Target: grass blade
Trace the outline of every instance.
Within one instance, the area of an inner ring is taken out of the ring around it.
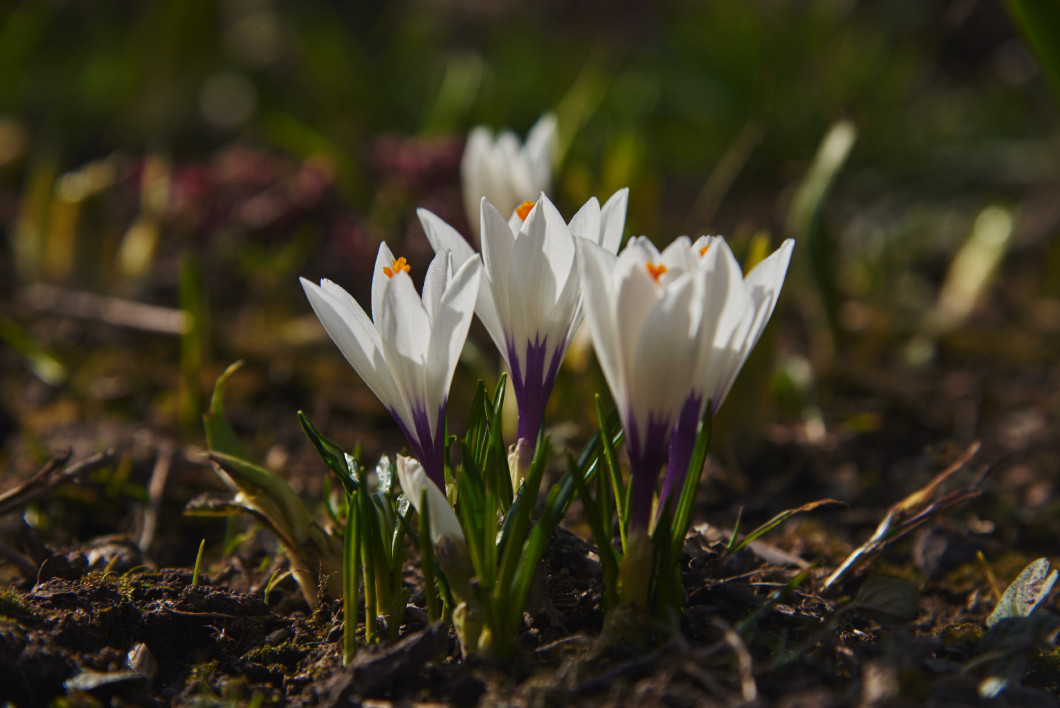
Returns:
[[[192,585],[198,585],[200,572],[205,546],[205,538],[203,538],[198,549],[195,562],[193,569],[193,574],[191,582]]]
[[[845,505],[844,502],[832,499],[823,499],[807,503],[799,507],[782,511],[765,523],[753,530],[741,540],[735,543],[730,542],[730,547],[726,553],[734,553],[781,525],[793,516],[810,511],[826,505]]]

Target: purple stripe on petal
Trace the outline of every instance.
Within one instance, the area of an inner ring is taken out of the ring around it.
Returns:
[[[446,403],[444,400],[437,413],[435,435],[431,434],[429,414],[421,408],[413,408],[413,418],[414,430],[410,430],[403,419],[391,408],[391,413],[405,437],[416,459],[420,461],[428,477],[441,489],[445,490],[444,467],[444,419]]]
[[[664,460],[671,428],[670,424],[649,416],[647,428],[642,435],[636,425],[635,420],[631,414],[627,414],[626,419],[631,422],[626,426],[627,448],[632,476],[630,530],[647,531],[651,515],[651,507],[656,478]]]
[[[667,505],[672,509],[677,496],[684,485],[695,444],[702,412],[703,396],[694,393],[686,399],[669,440],[669,459],[660,498],[663,505]]]
[[[530,441],[531,446],[535,443],[543,421],[545,407],[550,396],[558,373],[565,347],[556,348],[549,359],[548,337],[542,339],[535,337],[534,342],[527,344],[524,357],[519,356],[513,342],[508,342],[510,369],[519,414],[518,439]],[[520,359],[525,360],[526,372],[521,369]]]

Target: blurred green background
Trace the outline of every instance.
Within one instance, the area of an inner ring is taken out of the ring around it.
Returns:
[[[6,4],[0,16],[0,215],[6,236],[0,258],[0,335],[6,343],[2,434],[43,456],[55,425],[112,418],[178,430],[193,440],[204,395],[225,363],[245,356],[260,377],[239,394],[263,450],[292,430],[287,452],[298,445],[293,409],[304,406],[323,428],[333,413],[351,427],[330,434],[378,453],[397,444],[379,408],[326,341],[305,304],[295,276],[332,277],[363,298],[376,245],[383,238],[423,271],[430,254],[413,212],[424,205],[464,229],[457,174],[464,134],[476,123],[524,131],[546,110],[559,114],[555,200],[568,218],[587,197],[631,187],[627,234],[647,234],[664,244],[678,234],[725,233],[740,258],[750,258],[789,235],[799,240],[777,321],[743,377],[724,415],[760,436],[768,414],[802,422],[811,441],[829,416],[853,416],[862,427],[877,425],[859,412],[827,412],[830,383],[853,363],[866,369],[881,361],[917,370],[967,345],[968,318],[985,316],[1004,325],[990,353],[1049,367],[1054,356],[1040,337],[1060,332],[1060,249],[1053,238],[1060,223],[1057,96],[1038,56],[1011,19],[1020,18],[1042,57],[1050,56],[1049,3],[896,0],[612,1],[518,3],[509,1],[299,2],[216,0],[92,2],[44,0]],[[580,420],[578,396],[559,392],[550,421]]]

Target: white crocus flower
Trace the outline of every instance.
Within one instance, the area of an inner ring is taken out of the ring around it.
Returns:
[[[526,202],[507,221],[485,197],[480,202],[482,255],[485,273],[475,310],[503,357],[510,374],[519,410],[518,436],[526,463],[536,443],[543,416],[559,367],[582,318],[580,273],[575,264],[576,242],[591,242],[612,255],[618,250],[624,226],[628,189],[617,191],[602,208],[596,198],[589,199],[568,224],[543,193],[536,203]],[[420,208],[418,213],[431,246],[437,251],[451,250],[455,264],[478,259],[473,249],[457,231],[429,211]]]
[[[688,381],[697,367],[701,346],[701,330],[704,314],[704,279],[698,269],[671,269],[667,263],[682,264],[681,250],[689,250],[687,238],[662,254],[646,239],[634,239],[617,257],[584,240],[578,242],[579,262],[584,284],[583,293],[586,321],[591,332],[594,348],[623,424],[632,476],[630,529],[645,535],[648,529],[656,477],[665,457],[669,437],[688,392]]]
[[[461,163],[461,176],[464,205],[472,233],[478,234],[480,226],[480,201],[484,196],[503,214],[510,214],[522,201],[535,199],[539,193],[550,191],[552,178],[551,162],[557,124],[554,114],[549,113],[542,116],[529,131],[524,145],[512,131],[503,131],[496,135],[486,126],[477,126],[469,133]]]
[[[661,497],[665,501],[672,503],[672,497],[683,485],[705,406],[710,403],[712,415],[716,414],[751,352],[761,336],[775,308],[785,277],[794,245],[794,239],[788,239],[772,254],[761,262],[744,277],[740,268],[724,238],[703,236],[691,245],[690,257],[698,262],[695,266],[706,272],[708,316],[704,319],[702,356],[692,386],[670,440],[669,462]]]
[[[465,540],[457,515],[441,488],[430,482],[422,466],[416,459],[397,455],[397,473],[402,489],[418,512],[422,515],[424,511],[421,507],[424,490],[429,508],[430,530],[432,544],[436,545],[444,539],[453,538]]]
[[[417,294],[404,258],[396,259],[384,242],[378,250],[372,285],[372,320],[346,290],[326,279],[318,286],[303,278],[299,279],[311,304],[326,331],[362,379],[391,412],[430,479],[444,490],[443,451],[445,431],[444,418],[449,388],[470,323],[478,291],[481,272],[480,263],[470,259],[454,270],[451,254],[441,251],[432,261],[425,276],[422,298]]]

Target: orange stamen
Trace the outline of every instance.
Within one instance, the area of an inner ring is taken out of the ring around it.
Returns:
[[[521,220],[525,221],[530,212],[535,205],[535,202],[531,201],[523,201],[516,210],[517,214]]]
[[[656,264],[650,261],[646,263],[646,268],[649,274],[655,282],[658,282],[661,276],[667,272],[668,268],[663,264]]]
[[[395,274],[402,271],[406,273],[410,272],[410,267],[405,257],[401,257],[392,261],[392,265],[390,267],[384,266],[383,271],[388,278],[392,278]]]
[[[704,245],[699,251],[700,256],[705,256],[711,246],[711,244],[707,243],[709,244]]]

